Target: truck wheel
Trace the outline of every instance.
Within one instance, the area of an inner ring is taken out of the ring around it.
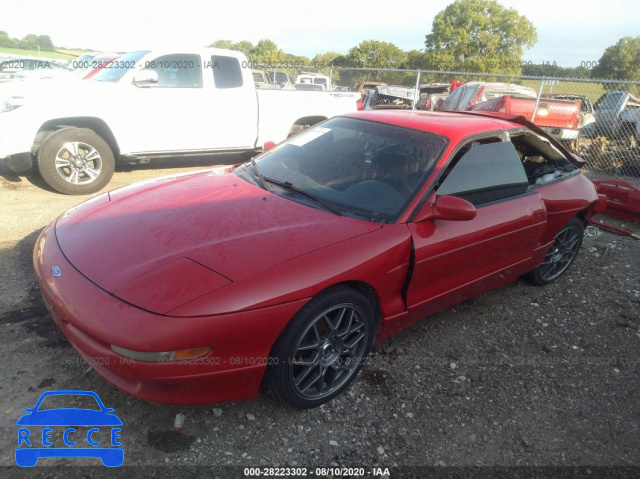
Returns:
[[[37,158],[38,169],[45,182],[56,191],[64,194],[75,195],[95,193],[107,185],[113,175],[115,166],[114,156],[108,144],[99,136],[91,130],[76,128],[64,128],[53,133],[45,139],[38,151]]]

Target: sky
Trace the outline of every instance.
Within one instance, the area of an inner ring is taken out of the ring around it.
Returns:
[[[197,48],[221,39],[236,41],[247,40],[255,44],[261,39],[271,39],[285,52],[312,58],[317,53],[332,51],[344,53],[364,40],[379,40],[393,43],[406,51],[423,49],[425,37],[430,32],[434,16],[454,0],[429,0],[346,2],[297,0],[279,1],[253,1],[229,0],[225,2],[186,0],[179,1],[93,0],[4,0],[0,6],[0,30],[6,31],[11,38],[23,38],[26,34],[48,35],[57,47],[118,51],[143,49]],[[538,41],[535,47],[525,52],[522,60],[538,64],[555,62],[558,66],[571,67],[598,60],[606,48],[625,36],[640,37],[640,2],[636,0],[497,0],[505,7],[513,8],[530,20],[537,29]]]

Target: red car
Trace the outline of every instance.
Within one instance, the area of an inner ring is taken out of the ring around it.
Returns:
[[[120,389],[139,398],[163,403],[186,404],[230,401],[255,397],[263,380],[278,399],[298,408],[315,407],[338,395],[354,378],[373,344],[440,310],[525,275],[535,284],[549,284],[565,272],[581,247],[584,225],[601,202],[592,183],[579,172],[580,160],[523,118],[474,113],[435,113],[404,111],[368,111],[339,116],[307,130],[246,163],[223,171],[209,170],[146,181],[100,195],[66,212],[42,232],[34,251],[35,270],[43,297],[53,318],[75,348],[100,375]]]

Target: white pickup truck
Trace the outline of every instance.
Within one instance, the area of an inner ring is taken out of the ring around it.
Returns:
[[[339,114],[357,110],[358,92],[319,92],[255,89],[250,64],[242,53],[221,49],[207,48],[195,53],[138,51],[123,55],[96,74],[93,81],[52,83],[33,93],[24,106],[0,114],[0,156],[14,172],[20,173],[36,167],[47,184],[57,191],[66,194],[86,194],[98,191],[111,180],[117,158],[133,162],[171,156],[204,155],[218,153],[256,153],[266,141],[280,142],[292,132]]]

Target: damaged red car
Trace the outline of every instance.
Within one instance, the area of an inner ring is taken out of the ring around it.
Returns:
[[[321,405],[343,391],[356,376],[374,341],[379,341],[444,308],[524,276],[538,286],[553,282],[569,268],[581,245],[584,225],[601,202],[592,183],[579,172],[580,160],[526,120],[508,115],[401,111],[371,111],[339,116],[306,130],[242,165],[151,180],[102,194],[66,212],[42,232],[34,250],[34,264],[39,286],[51,316],[80,355],[105,379],[127,393],[146,400],[177,404],[211,403],[253,398],[264,383],[278,399],[299,409]]]

